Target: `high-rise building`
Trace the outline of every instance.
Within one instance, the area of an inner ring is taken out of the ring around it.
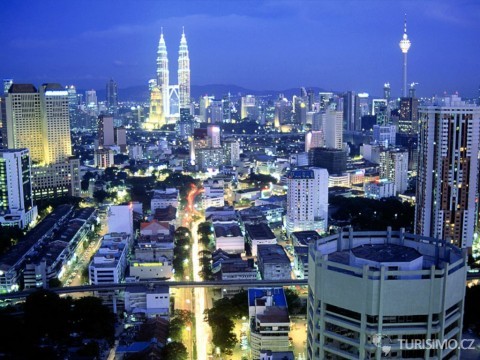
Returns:
[[[190,63],[188,47],[186,39],[184,30],[183,30],[179,48],[178,69],[178,76],[179,98],[179,104],[180,108],[188,107],[190,103]]]
[[[207,134],[209,138],[209,147],[215,148],[219,148],[221,147],[220,134],[220,127],[217,125],[208,125],[207,130]]]
[[[323,147],[325,144],[324,134],[322,130],[313,130],[308,132],[307,132],[305,136],[305,152],[307,152],[311,149],[314,148]]]
[[[222,100],[223,104],[222,103],[223,118],[223,122],[226,123],[230,123],[231,121],[231,117],[230,98],[230,94],[226,94],[228,95],[224,95]]]
[[[170,110],[169,81],[169,76],[168,55],[163,33],[163,28],[162,28],[158,47],[157,54],[157,86],[159,87],[162,94],[162,111],[167,118],[170,114]]]
[[[275,102],[274,119],[274,126],[278,128],[280,126],[290,122],[291,121],[292,113],[292,106],[291,102],[290,102],[282,96]]]
[[[118,87],[116,82],[112,79],[110,79],[108,83],[106,85],[106,105],[109,113],[112,114],[117,114],[118,110]]]
[[[72,158],[69,112],[68,91],[58,84],[43,84],[38,92],[32,84],[14,84],[10,87],[6,105],[8,145],[10,149],[23,148],[29,148],[32,164],[32,185],[34,198],[57,196],[69,194],[77,197],[80,193],[80,172],[79,160]]]
[[[480,126],[480,108],[476,106],[467,104],[455,95],[444,99],[444,103],[440,105],[425,106],[419,108],[420,120],[418,166],[416,199],[415,230],[417,234],[441,238],[463,248],[471,248],[474,236],[474,229],[477,222],[478,165]]]
[[[383,145],[384,147],[395,146],[396,142],[396,127],[393,125],[373,125],[373,140],[377,143]]]
[[[43,84],[40,88],[40,104],[43,124],[42,129],[43,146],[45,151],[44,160],[46,164],[58,163],[64,161],[72,155],[70,127],[69,112],[69,103],[68,92],[59,84],[52,84]]]
[[[96,91],[92,89],[93,90],[87,90],[85,94],[85,104],[87,108],[88,111],[92,114],[96,114],[96,113],[98,109],[98,104]]]
[[[391,96],[391,87],[389,82],[385,83],[383,88],[384,98],[385,99],[387,100],[387,104],[390,100]]]
[[[329,175],[341,175],[346,171],[347,167],[347,155],[346,151],[338,149],[326,148],[318,148],[311,148],[308,153],[308,162],[310,166],[327,169]]]
[[[338,149],[343,149],[343,121],[344,117],[342,111],[337,111],[331,108],[329,108],[322,114],[323,118],[323,126],[325,137],[325,146],[329,148]]]
[[[409,159],[407,150],[393,149],[385,149],[379,153],[379,173],[380,179],[385,179],[394,182],[396,191],[398,193],[404,193],[408,187],[408,165]]]
[[[411,42],[408,38],[407,31],[407,26],[406,17],[405,15],[404,28],[404,32],[402,38],[402,39],[399,44],[401,50],[403,55],[403,67],[402,88],[402,95],[403,97],[407,97],[407,90],[408,92],[407,83],[407,54],[411,46]]]
[[[42,124],[42,117],[40,103],[40,96],[36,88],[30,84],[12,84],[9,89],[6,99],[6,104],[7,142],[10,149],[15,149],[28,148],[30,152],[31,161],[35,163],[45,163],[45,157]]]
[[[163,98],[163,93],[159,86],[154,86],[150,93],[150,100],[149,115],[148,119],[145,124],[145,128],[149,130],[156,129],[160,129],[166,122],[165,115],[163,111],[163,105],[164,107]]]
[[[460,249],[441,239],[422,237],[406,233],[401,229],[397,231],[354,232],[350,226],[349,232],[342,232],[310,242],[309,261],[307,317],[307,359],[438,359],[460,359],[460,347],[424,346],[430,343],[446,344],[453,340],[457,345],[461,342],[466,270],[465,255]],[[414,346],[415,342],[423,346]]]
[[[400,100],[399,117],[398,124],[399,132],[404,133],[418,133],[418,107],[419,103],[418,99],[409,97],[402,97]]]
[[[208,109],[207,108],[208,114],[207,119],[209,123],[214,124],[219,124],[223,122],[223,115],[224,117],[223,108],[223,102],[224,101],[215,99],[210,102],[210,105]]]
[[[31,163],[28,149],[18,149],[14,150],[0,149],[0,224],[3,226],[16,226],[23,229],[29,225],[37,217],[37,210],[33,203],[31,176]]]
[[[344,130],[349,131],[361,131],[360,103],[359,98],[353,91],[349,91],[343,95],[343,123]]]
[[[241,98],[241,119],[249,118],[249,120],[257,120],[258,112],[256,106],[256,100],[254,95],[245,95],[247,96]]]
[[[286,227],[288,235],[296,231],[314,230],[320,233],[324,233],[328,225],[328,170],[320,168],[311,168],[309,169],[300,169],[292,170],[288,173],[287,178],[288,191],[287,194],[287,204]]]
[[[312,88],[307,91],[308,105],[308,111],[313,111],[314,109],[315,98],[315,94]]]
[[[0,148],[8,148],[7,131],[7,127],[6,108],[6,98],[4,97],[0,97]]]
[[[225,165],[235,165],[240,159],[240,142],[232,138],[224,140],[222,146],[224,151]]]
[[[6,96],[8,93],[10,87],[13,83],[13,79],[3,79],[3,94]]]
[[[98,118],[98,134],[97,132],[98,140],[98,148],[102,148],[115,145],[115,138],[113,120],[113,116],[101,115]]]

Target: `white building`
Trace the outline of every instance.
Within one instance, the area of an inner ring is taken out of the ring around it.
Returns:
[[[409,163],[408,151],[399,150],[398,148],[394,150],[387,150],[380,152],[380,160],[379,173],[380,179],[387,179],[394,182],[397,193],[403,193],[407,190],[408,186],[408,161]]]
[[[402,231],[368,232],[354,233],[350,227],[350,232],[342,232],[316,241],[310,245],[309,258],[309,274],[307,354],[307,359],[391,359],[415,358],[420,359],[460,359],[460,347],[450,348],[441,347],[418,349],[411,342],[438,340],[443,343],[454,339],[458,344],[462,337],[462,324],[464,304],[466,268],[464,253],[449,242],[405,233]],[[381,346],[388,346],[390,351],[385,355]]]
[[[364,185],[365,197],[374,199],[378,199],[391,197],[396,195],[396,189],[394,181],[382,180],[377,182],[377,181],[366,183]]]
[[[437,237],[450,241],[463,248],[472,246],[477,218],[478,178],[479,174],[478,167],[479,142],[480,130],[480,108],[473,105],[467,105],[456,95],[444,99],[443,105],[423,107],[419,108],[420,119],[419,124],[418,174],[416,200],[415,232],[420,235]]]
[[[277,244],[277,240],[275,235],[267,224],[262,222],[257,224],[245,224],[245,231],[247,240],[251,247],[251,253],[253,257],[257,256],[257,249],[258,245],[272,245]]]
[[[340,149],[341,151],[343,148],[343,111],[337,111],[334,109],[330,108],[325,111],[323,115],[323,125],[325,141],[325,146],[328,148]]]
[[[248,292],[250,328],[251,359],[259,359],[261,351],[269,350],[276,352],[285,352],[290,350],[289,345],[289,341],[290,321],[285,294],[283,288],[250,288]]]
[[[324,147],[325,143],[324,135],[323,130],[314,130],[307,132],[305,136],[305,152],[308,153],[308,152],[311,148],[320,147]]]
[[[295,231],[312,230],[316,230],[321,233],[326,231],[328,224],[328,186],[329,178],[327,169],[315,168],[298,170],[291,170],[287,176],[288,193],[287,191],[287,205],[286,226],[288,234]]]
[[[126,233],[109,233],[104,236],[100,247],[93,257],[92,261],[89,265],[89,280],[91,285],[99,285],[107,283],[120,283],[123,279],[125,275],[125,271],[127,264],[127,256],[128,250],[131,244],[131,235]]]
[[[240,142],[234,139],[226,139],[223,143],[223,149],[224,153],[225,161],[224,160],[225,165],[235,165],[240,159],[240,155],[241,151],[240,146]]]
[[[94,166],[97,168],[103,169],[114,166],[114,152],[112,149],[108,148],[99,148],[101,149],[96,149],[94,152]]]
[[[120,233],[124,232],[132,236],[133,236],[133,205],[114,205],[110,207],[107,216],[108,233]]]
[[[153,196],[151,200],[151,210],[153,214],[157,208],[167,208],[168,206],[172,206],[178,208],[179,201],[178,200],[179,193],[177,189],[173,188],[168,188],[165,190],[154,190]]]
[[[168,286],[154,285],[153,287],[139,286],[135,287],[129,287],[125,292],[125,309],[128,313],[137,314],[142,314],[149,318],[158,316],[168,318],[169,316],[170,299]]]
[[[37,216],[37,207],[33,205],[31,177],[31,166],[30,157],[28,149],[10,150],[4,149],[0,149],[0,224],[3,226],[17,226],[22,229],[27,227]]]
[[[395,146],[396,142],[396,127],[393,125],[374,125],[373,128],[373,138],[375,142],[385,147],[391,146]]]
[[[218,223],[214,224],[214,230],[215,246],[216,250],[221,249],[228,253],[243,253],[245,250],[245,242],[244,237],[241,230],[239,226],[236,222],[231,222],[229,223]]]

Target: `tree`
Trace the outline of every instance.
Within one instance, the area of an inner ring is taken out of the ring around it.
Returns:
[[[174,341],[169,343],[163,348],[162,353],[162,358],[170,360],[186,360],[188,357],[188,353],[186,348],[183,344],[179,342]]]
[[[287,302],[288,309],[290,314],[298,314],[306,312],[306,307],[304,306],[303,305],[301,300],[296,291],[290,289],[286,289],[285,294]]]
[[[103,203],[105,199],[109,196],[109,193],[104,190],[98,190],[93,193],[93,196],[98,203]]]

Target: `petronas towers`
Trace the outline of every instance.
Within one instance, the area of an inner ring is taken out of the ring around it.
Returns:
[[[150,115],[145,127],[152,129],[158,129],[166,123],[174,121],[179,117],[180,109],[185,108],[190,106],[190,62],[187,42],[184,30],[182,33],[179,50],[178,63],[178,85],[170,85],[169,80],[169,69],[167,49],[162,28],[157,53],[157,75],[156,79],[150,81]]]

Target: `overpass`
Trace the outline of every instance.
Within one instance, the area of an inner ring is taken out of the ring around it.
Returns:
[[[99,291],[123,291],[140,286],[152,287],[156,285],[161,285],[176,288],[212,288],[243,287],[247,288],[256,287],[275,287],[303,285],[307,285],[308,279],[293,279],[291,280],[264,280],[250,281],[244,280],[222,281],[175,281],[157,280],[115,284],[115,283],[96,285],[89,285],[55,288],[47,289],[60,295],[74,293],[85,293]],[[9,293],[0,295],[0,301],[19,299],[25,298],[40,289],[34,288],[22,291]]]

